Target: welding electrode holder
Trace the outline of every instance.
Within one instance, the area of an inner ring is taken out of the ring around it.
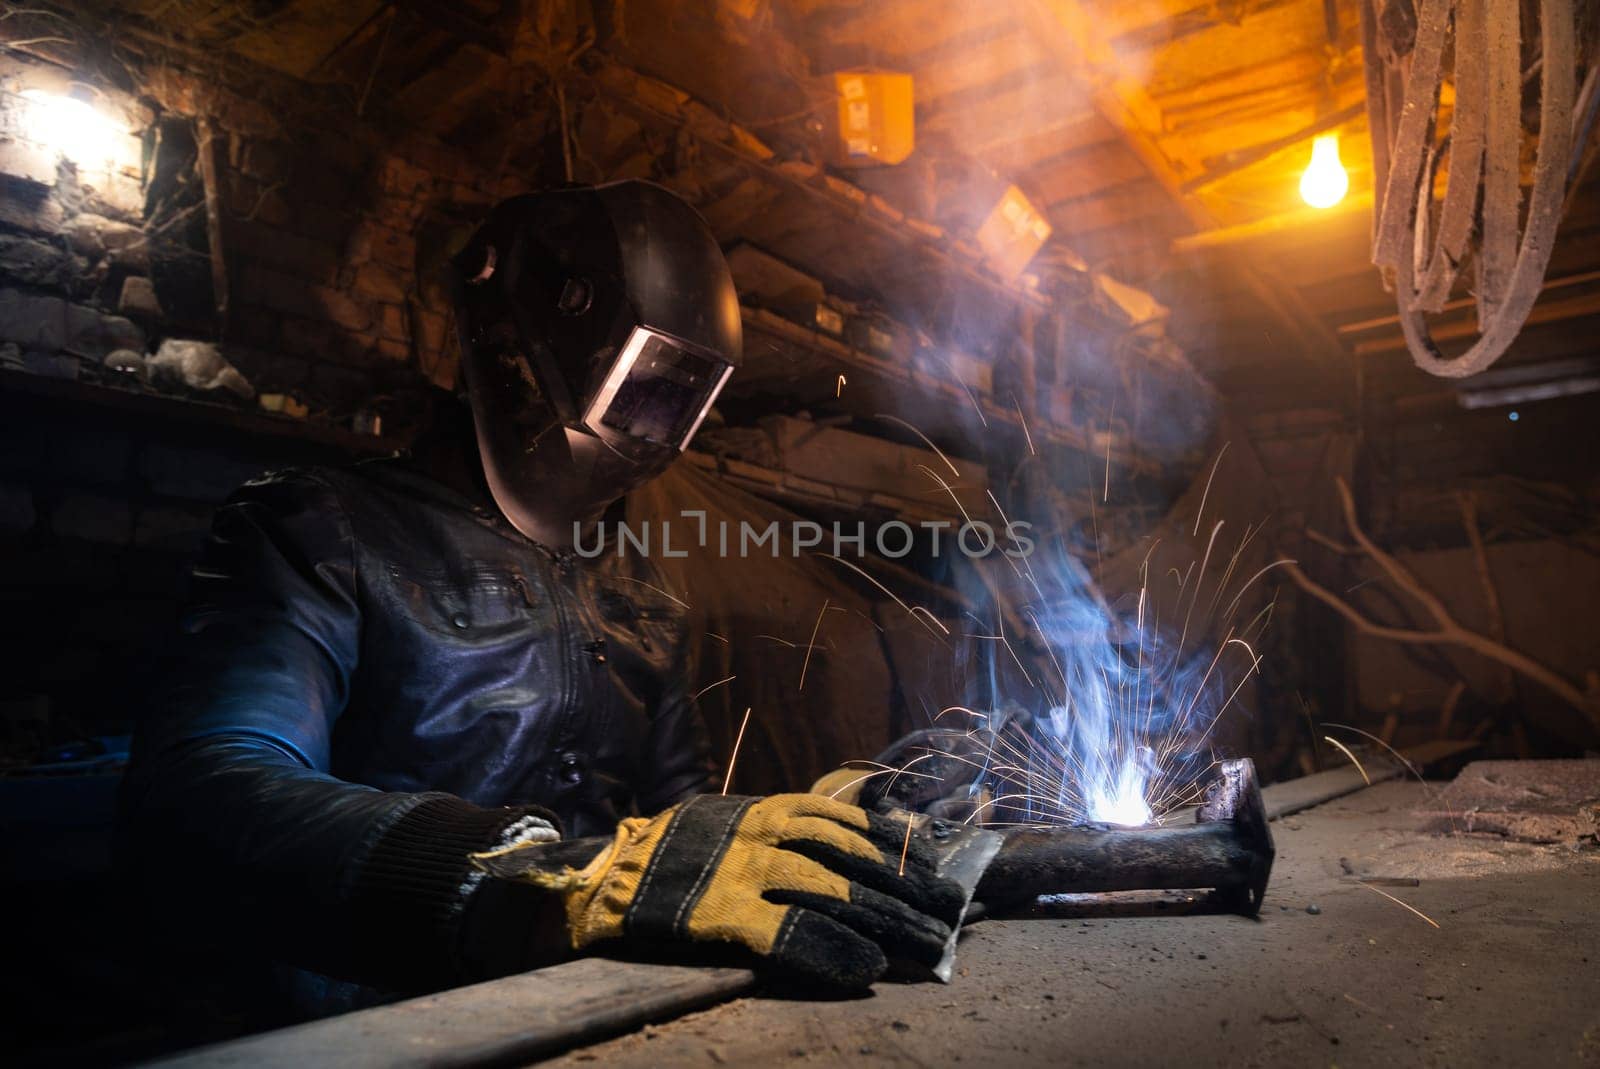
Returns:
[[[1181,889],[1212,890],[1229,910],[1254,917],[1259,911],[1276,854],[1252,760],[1243,758],[1221,762],[1218,778],[1208,787],[1204,803],[1195,812],[1193,822],[1142,828],[1123,828],[1100,825],[1013,829],[983,875],[973,898],[991,908],[1023,905],[1044,894]]]

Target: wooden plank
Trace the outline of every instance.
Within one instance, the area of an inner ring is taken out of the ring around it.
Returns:
[[[1078,110],[1062,109],[1047,119],[1044,125],[1039,125],[1039,116],[1001,115],[983,130],[975,132],[966,142],[966,147],[999,174],[1019,174],[1052,157],[1089,146],[1117,140],[1117,135],[1094,109],[1084,102]]]
[[[1221,79],[1272,63],[1286,55],[1303,50],[1320,51],[1328,42],[1322,4],[1296,3],[1282,5],[1244,18],[1236,25],[1222,24],[1174,42],[1151,57],[1148,89],[1154,97],[1174,92],[1214,79]]]
[[[1108,6],[1104,20],[1103,33],[1112,40],[1131,34],[1152,30],[1170,21],[1198,12],[1219,18],[1216,5],[1197,0],[1120,0]]]
[[[1011,31],[977,48],[964,48],[938,62],[918,62],[913,66],[915,103],[920,107],[932,105],[948,95],[978,86],[992,84],[1032,70],[1047,59],[1033,39],[1019,32]]]
[[[1333,209],[1303,208],[1277,215],[1268,216],[1235,226],[1210,229],[1177,238],[1170,245],[1174,256],[1241,245],[1315,225],[1324,225],[1343,216],[1369,217],[1374,197],[1370,190],[1364,190],[1346,198]]]
[[[1570,319],[1600,315],[1600,292],[1535,304],[1523,327],[1559,322]],[[1431,327],[1431,335],[1436,342],[1465,341],[1478,337],[1479,331],[1475,317],[1468,316]],[[1406,347],[1405,337],[1398,333],[1391,336],[1371,339],[1357,344],[1354,351],[1359,356],[1403,351]]]
[[[1090,196],[1101,191],[1149,179],[1148,169],[1120,140],[1083,149],[1042,162],[1029,170],[1025,177],[1046,204]],[[1156,191],[1157,199],[1163,199],[1159,187]]]
[[[1356,792],[1373,783],[1381,782],[1408,774],[1408,766],[1390,757],[1384,756],[1362,761],[1366,776],[1353,765],[1329,770],[1267,787],[1262,792],[1269,819],[1274,820]],[[1407,762],[1419,771],[1427,766],[1476,749],[1480,744],[1475,741],[1454,741],[1446,740],[1424,744],[1401,751]]]
[[[21,371],[0,368],[0,393],[8,402],[27,397],[29,404],[89,406],[105,410],[107,420],[121,417],[136,420],[142,424],[160,422],[210,428],[219,433],[296,440],[337,448],[356,456],[383,456],[407,444],[403,439],[360,434],[345,428],[238,409],[229,405],[116,388],[72,380],[52,378]]]
[[[1186,193],[1205,185],[1209,185],[1299,146],[1318,135],[1353,121],[1359,116],[1364,116],[1365,103],[1361,102],[1321,116],[1310,124],[1266,142],[1231,151],[1217,160],[1210,171],[1189,181],[1182,187]]]
[[[423,1069],[523,1063],[731,999],[752,989],[757,981],[751,970],[636,963],[587,958],[556,966],[193,1050],[150,1064],[168,1067],[313,1067]]]
[[[1147,217],[1132,227],[1122,224],[1104,228],[1071,233],[1072,246],[1090,264],[1129,284],[1149,287],[1172,262],[1166,247],[1175,228],[1181,228],[1182,216],[1169,219],[1175,212],[1169,208],[1166,214]]]
[[[831,14],[825,18],[820,31],[830,46],[866,45],[885,58],[906,59],[938,48],[952,38],[983,32],[985,28],[996,31],[1010,23],[1010,14],[1004,4],[944,4],[936,17],[929,17],[927,0],[875,0],[858,8],[859,14],[843,17]]]
[[[214,9],[225,15],[221,29],[228,48],[238,54],[293,77],[305,77],[325,53],[330,42],[343,38],[367,20],[381,5],[375,0],[336,4],[301,1],[274,5],[265,18],[248,20],[240,32],[227,32],[234,21],[232,9],[219,3]],[[163,13],[151,13],[152,21],[160,21]]]
[[[1021,121],[1024,129],[1037,129],[1050,123],[1058,111],[1076,112],[1085,100],[1085,92],[1075,78],[1057,73],[1045,78],[1027,78],[1014,84],[982,86],[946,96],[937,109],[919,110],[919,133],[943,133],[957,146],[968,152],[988,136],[988,129],[1012,116]]]
[[[1337,329],[1341,335],[1359,334],[1375,330],[1391,330],[1399,326],[1398,315],[1388,314],[1380,317],[1340,325]],[[1543,287],[1546,292],[1568,287],[1600,282],[1600,271],[1586,271],[1577,274],[1547,279]],[[1459,311],[1475,307],[1475,299],[1469,296],[1448,302],[1443,308],[1443,312]]]
[[[1284,85],[1309,85],[1325,82],[1328,72],[1328,59],[1325,49],[1318,48],[1279,56],[1260,66],[1234,71],[1226,75],[1169,89],[1155,97],[1164,114],[1172,117],[1176,125],[1194,121],[1194,116]],[[1360,64],[1359,49],[1353,49],[1344,57],[1359,70]]]
[[[1167,230],[1170,216],[1177,215],[1160,188],[1146,176],[1144,180],[1082,196],[1071,196],[1060,199],[1043,198],[1049,218],[1065,233],[1074,235],[1074,247],[1082,251],[1076,240],[1076,234],[1125,226],[1129,223],[1160,216],[1162,229]],[[1031,190],[1034,184],[1030,180],[1024,187]],[[1132,240],[1129,235],[1122,234],[1122,240]],[[1181,225],[1181,215],[1176,221]]]

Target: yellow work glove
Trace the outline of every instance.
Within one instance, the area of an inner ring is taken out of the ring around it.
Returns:
[[[935,874],[935,855],[920,837],[906,838],[906,823],[819,796],[793,793],[764,798],[700,796],[653,817],[624,820],[611,843],[580,869],[558,862],[571,854],[570,844],[530,844],[473,856],[486,871],[521,879],[562,894],[573,947],[580,948],[607,940],[712,942],[743,945],[787,974],[839,989],[861,989],[883,974],[889,958],[936,965],[965,900],[960,886]]]

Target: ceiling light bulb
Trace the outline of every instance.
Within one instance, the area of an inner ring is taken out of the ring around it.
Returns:
[[[1300,193],[1305,202],[1315,208],[1326,209],[1338,204],[1345,196],[1349,187],[1349,176],[1339,158],[1338,135],[1331,133],[1315,137],[1313,145],[1312,158],[1301,178]]]

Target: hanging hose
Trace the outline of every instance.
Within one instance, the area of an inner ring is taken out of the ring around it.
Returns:
[[[1393,16],[1396,3],[1380,12],[1364,0],[1362,21],[1376,185],[1382,194],[1373,234],[1373,262],[1392,272],[1400,322],[1414,362],[1430,374],[1453,379],[1479,373],[1493,364],[1516,338],[1541,291],[1565,199],[1573,143],[1577,56],[1574,0],[1540,0],[1540,117],[1537,155],[1526,219],[1519,229],[1522,90],[1520,0],[1422,0],[1414,22]],[[1470,258],[1474,266],[1480,337],[1463,355],[1447,358],[1432,339],[1423,313],[1442,311],[1461,270]],[[1446,51],[1454,52],[1454,107],[1448,137],[1434,143]],[[1448,184],[1435,221],[1433,190],[1436,168],[1448,149]]]

